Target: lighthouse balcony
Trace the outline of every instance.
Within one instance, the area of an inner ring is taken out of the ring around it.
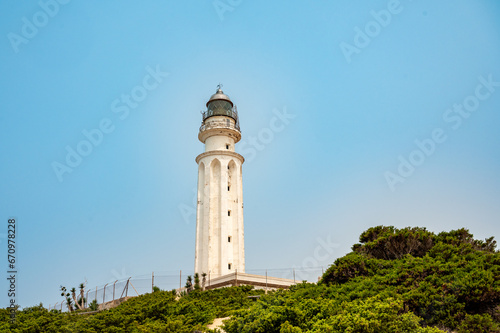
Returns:
[[[236,121],[236,122],[230,119],[225,118],[225,119],[221,117],[223,119],[212,120],[208,121],[204,121],[200,127],[200,132],[203,132],[212,129],[228,129],[235,130],[239,132],[240,132],[240,129],[239,122]]]

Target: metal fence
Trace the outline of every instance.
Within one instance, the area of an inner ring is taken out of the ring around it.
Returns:
[[[95,299],[99,305],[125,297],[136,296],[153,292],[153,287],[157,287],[163,290],[178,290],[184,287],[188,276],[194,277],[193,271],[181,271],[175,275],[170,272],[152,272],[152,274],[130,277],[127,279],[116,280],[94,288],[86,289],[84,295],[87,307]],[[323,267],[316,267],[304,268],[265,269],[255,269],[245,270],[245,273],[294,280],[298,283],[304,281],[313,282],[317,282],[325,270]],[[64,312],[69,311],[65,300],[54,304],[49,304],[48,310],[58,310]],[[208,273],[206,279],[208,281],[220,276]]]

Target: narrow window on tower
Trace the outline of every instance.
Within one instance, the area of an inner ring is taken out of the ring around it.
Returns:
[[[231,270],[231,265],[232,267],[231,263],[228,263],[228,269]]]
[[[228,191],[230,191],[230,186],[227,187]]]
[[[228,216],[231,216],[231,212],[232,211],[228,210]]]
[[[229,144],[226,144],[226,149],[229,149]]]
[[[228,242],[231,242],[231,236],[228,236]]]

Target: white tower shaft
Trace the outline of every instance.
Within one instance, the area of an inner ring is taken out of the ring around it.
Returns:
[[[211,98],[207,105],[208,109],[203,115],[203,120],[198,139],[205,144],[205,151],[196,158],[198,165],[198,192],[195,258],[195,273],[207,273],[213,278],[237,271],[243,273],[245,269],[244,250],[242,177],[242,165],[245,159],[234,151],[235,144],[241,139],[237,113],[230,100],[220,89]]]

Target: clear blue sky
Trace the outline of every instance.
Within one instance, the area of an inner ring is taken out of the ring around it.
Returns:
[[[315,264],[325,267],[349,251],[361,232],[374,225],[421,226],[436,232],[466,227],[478,238],[500,237],[500,129],[500,3],[496,1],[349,1],[105,1],[67,1],[56,8],[50,0],[44,10],[38,2],[0,2],[0,63],[1,81],[0,142],[3,159],[0,168],[0,250],[6,253],[7,218],[16,217],[18,224],[19,303],[23,306],[60,302],[59,285],[75,286],[86,278],[90,288],[125,276],[194,270],[195,214],[191,214],[197,179],[196,156],[204,150],[197,138],[202,109],[219,82],[238,107],[243,137],[238,149],[247,159],[243,168],[247,270],[298,267]],[[88,154],[67,166],[68,147]],[[1,307],[8,304],[6,280],[0,281]],[[332,243],[328,256],[314,252],[323,241]],[[94,134],[95,145],[87,146],[84,130]],[[59,178],[53,165],[65,166]],[[287,112],[289,119],[281,120],[275,115]],[[0,266],[7,271],[5,253]],[[101,127],[102,138],[92,130]]]

